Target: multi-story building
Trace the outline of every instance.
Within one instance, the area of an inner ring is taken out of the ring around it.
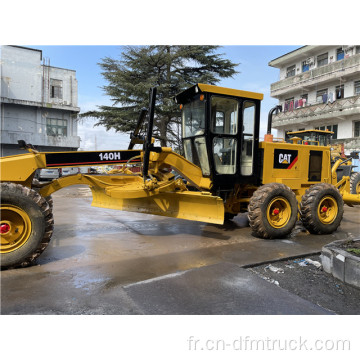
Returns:
[[[50,66],[50,61],[42,58],[42,50],[13,46],[1,46],[0,67],[1,85],[0,89],[1,99],[1,156],[17,154],[23,152],[18,146],[18,140],[23,140],[34,145],[39,151],[56,151],[77,150],[80,145],[80,139],[77,135],[77,116],[80,110],[77,103],[77,86],[76,71]]]
[[[305,46],[268,62],[270,66],[280,69],[280,79],[271,85],[271,96],[278,99],[283,108],[282,112],[273,117],[273,128],[278,129],[278,137],[286,138],[286,132],[291,131],[314,129],[334,131],[333,143],[344,143],[346,153],[360,150],[360,46],[352,45],[335,45],[333,46]]]

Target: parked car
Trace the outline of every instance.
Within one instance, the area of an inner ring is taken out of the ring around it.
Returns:
[[[60,169],[56,168],[52,169],[42,169],[38,170],[37,174],[35,174],[35,178],[39,179],[41,181],[47,180],[47,181],[59,178],[60,176]]]
[[[77,167],[68,167],[60,169],[61,176],[64,176],[76,174],[80,172],[80,169]]]

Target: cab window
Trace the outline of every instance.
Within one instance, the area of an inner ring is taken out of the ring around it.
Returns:
[[[182,113],[183,133],[183,138],[200,135],[204,134],[205,126],[205,102],[200,100],[196,100],[184,105]]]
[[[211,132],[219,134],[227,134],[232,135],[237,134],[238,106],[238,101],[234,99],[215,96],[211,96]]]
[[[207,152],[205,137],[198,137],[194,139],[196,150],[202,171],[203,175],[210,175],[210,170],[208,157]]]
[[[236,160],[237,140],[233,138],[221,137],[215,137],[213,140],[213,150],[215,167],[217,174],[235,174],[236,170]]]
[[[255,103],[251,101],[245,101],[243,105],[243,133],[242,138],[241,161],[241,174],[247,176],[252,175],[253,171],[253,159],[254,137],[255,113]]]

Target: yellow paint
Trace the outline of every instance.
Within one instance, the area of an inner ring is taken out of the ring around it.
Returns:
[[[92,187],[93,197],[92,206],[107,208],[158,215],[197,221],[207,222],[211,223],[222,224],[224,220],[224,207],[222,199],[218,197],[200,193],[187,191],[179,192],[169,192],[159,193],[151,196],[136,198],[117,198],[107,195],[106,191]]]
[[[333,222],[336,218],[338,213],[338,208],[337,201],[331,196],[326,196],[320,200],[317,211],[317,214],[319,219],[323,224],[327,225],[333,223]]]
[[[9,181],[17,183],[26,183],[30,177],[34,174],[35,170],[41,168],[46,168],[45,153],[27,153],[25,154],[16,155],[10,156],[2,157],[0,162],[1,180],[2,182]]]
[[[299,144],[279,143],[262,142],[258,145],[264,152],[262,179],[263,184],[275,182],[282,183],[290,187],[294,191],[298,201],[300,204],[302,195],[304,195],[307,188],[314,184],[319,183],[318,181],[308,181],[309,171],[309,163],[310,151],[322,151],[323,153],[322,161],[321,182],[326,183],[332,183],[331,174],[330,152],[330,148],[326,146],[303,145]],[[278,169],[274,168],[274,155],[275,149],[290,150],[298,150],[298,159],[291,169]]]
[[[291,207],[287,199],[283,197],[274,197],[267,207],[266,212],[267,219],[270,225],[275,228],[281,228],[285,227],[289,220],[291,216]]]
[[[5,224],[9,227],[9,231],[1,234],[1,243],[0,254],[12,252],[18,249],[24,245],[27,241],[31,235],[32,227],[31,221],[28,215],[25,211],[18,207],[10,204],[1,204],[1,225]]]
[[[241,90],[239,90],[212,85],[202,84],[197,84],[197,85],[202,92],[208,92],[218,94],[228,95],[232,96],[248,98],[260,100],[263,100],[263,94]]]

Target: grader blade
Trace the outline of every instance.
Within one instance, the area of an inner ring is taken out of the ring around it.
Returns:
[[[104,208],[108,208],[163,216],[219,224],[223,224],[224,220],[224,209],[223,200],[218,197],[210,195],[210,193],[185,191],[181,192],[166,192],[139,198],[119,198],[108,196],[104,189],[92,187],[93,197],[92,206]]]

